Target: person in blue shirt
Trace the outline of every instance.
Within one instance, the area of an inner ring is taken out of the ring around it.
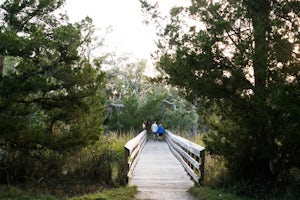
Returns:
[[[160,125],[159,123],[157,131],[159,141],[160,140],[162,140],[162,136],[164,132],[164,129],[161,123]]]

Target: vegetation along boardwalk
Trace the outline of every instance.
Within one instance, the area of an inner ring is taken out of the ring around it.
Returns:
[[[186,191],[195,184],[186,172],[184,168],[172,153],[169,148],[167,142],[163,141],[148,141],[145,145],[141,153],[139,160],[136,165],[134,169],[131,177],[129,181],[129,185],[137,185],[139,192],[135,199],[142,200],[173,200],[180,199],[191,200],[194,198]]]

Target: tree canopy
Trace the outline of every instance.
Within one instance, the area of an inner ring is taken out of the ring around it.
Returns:
[[[209,0],[205,1],[192,0],[189,7],[175,7],[170,10],[169,17],[162,18],[156,6],[141,0],[143,11],[148,14],[148,20],[156,23],[158,30],[157,50],[156,55],[157,67],[164,72],[163,77],[169,83],[182,89],[186,98],[193,102],[198,102],[198,110],[201,117],[211,114],[218,116],[217,120],[207,122],[214,128],[206,137],[207,148],[212,154],[219,155],[225,158],[232,180],[239,181],[255,181],[271,183],[283,181],[291,168],[295,167],[299,168],[300,162],[299,156],[300,151],[299,114],[299,79],[300,55],[299,46],[300,36],[299,32],[300,6],[299,1],[272,0],[252,1]]]
[[[107,70],[107,84],[106,88],[107,98],[107,112],[105,124],[108,130],[116,130],[126,132],[130,130],[136,130],[138,131],[142,129],[142,124],[147,122],[150,123],[154,120],[160,121],[166,127],[171,128],[190,129],[193,125],[196,129],[197,123],[198,115],[188,102],[180,97],[176,89],[168,86],[164,83],[157,83],[156,80],[145,75],[146,67],[146,60],[138,60],[135,62],[130,62],[126,56],[122,58],[114,59],[107,63],[111,66],[111,69]]]

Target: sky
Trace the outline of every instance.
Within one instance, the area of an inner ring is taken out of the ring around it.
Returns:
[[[107,35],[106,45],[118,55],[125,53],[132,53],[135,58],[151,60],[150,54],[154,52],[156,48],[154,41],[155,39],[155,30],[153,26],[150,26],[143,23],[144,18],[141,10],[141,6],[139,0],[86,0],[82,1],[74,0],[67,0],[66,3],[65,8],[71,22],[78,22],[88,16],[92,19],[96,27],[104,30],[111,25],[113,31]],[[189,0],[165,0],[159,1],[159,5],[162,12],[166,12],[175,5],[181,5]],[[152,2],[155,0],[151,0],[148,2]]]

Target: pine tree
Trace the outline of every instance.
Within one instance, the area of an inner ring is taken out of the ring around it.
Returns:
[[[153,6],[145,1],[141,1],[145,12],[161,25],[167,24],[157,32],[161,39],[158,40],[157,67],[165,73],[164,78],[171,84],[183,89],[186,98],[193,102],[197,100],[199,107],[199,113],[203,116],[209,112],[218,117],[210,124],[214,131],[206,137],[207,149],[213,154],[224,157],[232,180],[238,182],[247,180],[253,182],[268,183],[281,182],[286,179],[290,169],[294,167],[299,168],[300,140],[299,123],[299,38],[299,15],[300,5],[299,1],[272,1],[266,0],[252,1],[248,0],[240,1],[221,0],[217,1],[200,1],[192,0],[190,7],[174,7],[170,12],[170,17],[167,23],[160,23],[158,10]]]
[[[1,72],[0,81],[0,131],[1,151],[7,152],[8,156],[4,164],[6,169],[1,172],[1,180],[5,181],[6,171],[13,180],[21,180],[28,176],[34,176],[37,172],[33,172],[25,166],[38,165],[36,161],[41,159],[41,163],[49,163],[51,155],[63,156],[66,152],[70,152],[99,140],[102,133],[102,128],[104,108],[103,91],[105,79],[104,73],[100,71],[100,65],[92,64],[83,55],[85,44],[92,38],[83,36],[83,31],[88,27],[92,27],[92,21],[88,18],[79,23],[72,24],[68,22],[67,16],[54,14],[54,11],[63,5],[64,1],[60,0],[27,1],[23,0],[19,1],[6,0],[1,4],[0,11],[1,18],[0,35],[0,68]],[[61,163],[51,163],[53,164],[61,167]],[[21,165],[14,164],[19,162]]]

